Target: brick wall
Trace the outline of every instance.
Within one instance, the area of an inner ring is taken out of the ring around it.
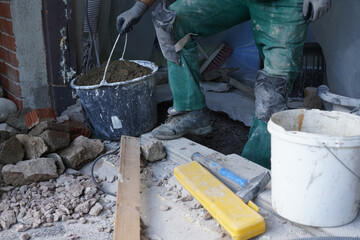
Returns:
[[[15,102],[20,109],[23,107],[21,90],[19,80],[20,80],[19,73],[18,69],[19,63],[16,56],[16,49],[15,38],[13,30],[12,18],[11,14],[10,5],[10,0],[0,0],[0,82],[2,89],[3,87],[5,97]]]

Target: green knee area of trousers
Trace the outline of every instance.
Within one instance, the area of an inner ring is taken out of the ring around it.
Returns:
[[[226,0],[220,1],[198,0],[178,0],[169,7],[178,14],[174,25],[174,35],[178,40],[190,33],[195,33],[199,37],[205,37],[220,32],[250,19],[256,45],[264,62],[264,71],[271,76],[286,76],[289,80],[288,89],[290,89],[293,82],[297,75],[298,65],[301,59],[304,41],[306,36],[307,25],[303,18],[302,11],[303,0],[279,0],[275,1],[259,0]],[[182,64],[178,65],[168,61],[169,82],[174,98],[174,108],[179,111],[202,109],[206,106],[204,96],[199,86],[200,77],[196,38],[190,40],[180,52]],[[242,155],[248,159],[266,167],[270,168],[270,136],[265,122],[255,119],[250,132],[248,141]]]
[[[206,37],[225,30],[248,20],[251,18],[254,38],[260,54],[264,61],[264,71],[273,76],[285,76],[289,78],[289,88],[297,74],[297,67],[302,55],[303,42],[306,36],[306,24],[302,15],[302,4],[303,0],[279,0],[275,1],[257,0],[226,0],[220,1],[198,0],[178,0],[168,8],[175,11],[177,15],[174,26],[174,34],[176,39],[180,39],[189,33],[195,33],[199,37]],[[201,109],[206,107],[204,96],[199,86],[200,77],[199,68],[199,61],[196,46],[196,39],[192,38],[180,52],[182,64],[178,65],[168,61],[169,82],[174,98],[174,108],[178,111],[194,110]]]

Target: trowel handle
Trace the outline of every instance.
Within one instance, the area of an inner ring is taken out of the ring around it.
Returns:
[[[230,180],[236,183],[242,187],[244,187],[247,182],[248,181],[240,177],[234,173],[218,164],[211,159],[207,158],[200,154],[201,153],[196,152],[191,156],[191,160],[199,162],[202,165],[208,169],[220,178],[227,180],[229,179]]]

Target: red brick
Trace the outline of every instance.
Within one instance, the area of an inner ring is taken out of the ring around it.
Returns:
[[[19,98],[11,93],[5,89],[4,90],[4,96],[15,103],[17,105],[18,109],[22,109],[23,107],[23,102],[21,98]]]
[[[17,67],[19,64],[18,59],[17,61],[16,53],[12,52],[12,51],[0,46],[0,59],[1,59],[6,62],[10,64],[15,67]]]
[[[8,18],[11,18],[10,3],[8,2],[0,2],[0,16]]]
[[[15,37],[7,34],[1,33],[0,34],[0,45],[2,45],[4,47],[13,51],[16,51]]]
[[[0,73],[1,73],[6,76],[12,80],[19,82],[19,72],[17,68],[13,67],[10,65],[2,61],[0,61]]]
[[[0,82],[1,86],[9,91],[19,97],[22,97],[21,88],[18,82],[13,81],[0,74]]]
[[[43,108],[41,109],[36,109],[25,115],[25,121],[28,128],[29,130],[40,123],[40,121],[51,120],[56,120],[56,116],[54,110],[51,108]]]
[[[11,35],[14,35],[12,21],[10,20],[5,19],[0,17],[0,31],[7,33]]]

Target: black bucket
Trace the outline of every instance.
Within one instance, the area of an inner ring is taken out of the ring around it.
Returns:
[[[152,73],[142,77],[122,82],[111,83],[103,82],[98,85],[86,86],[78,86],[74,83],[76,78],[71,81],[71,87],[76,90],[76,94],[79,96],[89,127],[96,136],[102,139],[113,140],[119,140],[121,135],[138,136],[154,128],[157,122],[157,112],[156,89],[155,74],[158,68],[156,65],[148,61],[135,60],[134,62],[145,67],[152,69]]]

